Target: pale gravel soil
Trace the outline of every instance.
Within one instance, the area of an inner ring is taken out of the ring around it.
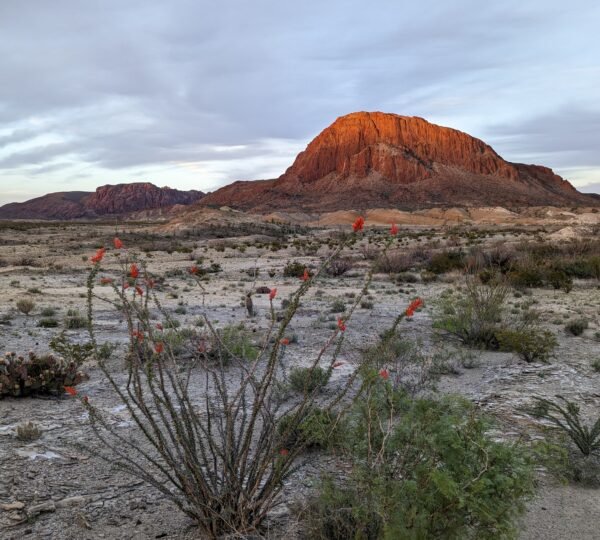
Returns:
[[[94,539],[99,538],[197,538],[190,522],[159,494],[121,472],[113,470],[95,455],[72,446],[73,441],[96,444],[78,401],[66,398],[0,400],[0,503],[23,502],[26,508],[49,501],[74,505],[41,514],[18,526],[19,510],[0,511],[0,538]],[[578,283],[570,295],[547,290],[534,290],[535,307],[547,315],[544,324],[556,333],[560,346],[552,365],[525,365],[508,354],[473,351],[476,366],[470,369],[459,367],[459,374],[444,376],[438,386],[440,391],[461,393],[498,418],[502,437],[530,436],[534,420],[519,409],[534,395],[551,397],[559,393],[584,403],[588,418],[598,414],[600,403],[600,375],[590,368],[591,360],[600,357],[600,344],[592,335],[600,329],[600,290],[587,283]],[[0,268],[0,315],[31,287],[39,287],[44,294],[32,296],[39,306],[59,306],[61,319],[69,306],[84,310],[85,271],[89,266],[80,257],[93,251],[84,237],[79,252],[68,254],[60,252],[65,235],[73,236],[73,230],[53,235],[50,242],[40,233],[32,240],[30,233],[0,233],[18,245],[0,245],[0,259],[22,254],[58,250],[47,257],[75,270],[46,273],[41,269]],[[520,539],[600,538],[600,489],[561,484],[541,473],[538,493],[522,520]],[[342,384],[350,372],[357,349],[370,342],[416,294],[426,299],[426,308],[403,326],[405,334],[420,339],[426,348],[432,345],[431,315],[440,293],[453,283],[403,285],[404,294],[384,276],[377,276],[374,284],[375,310],[360,309],[349,325],[347,346],[341,355],[346,364],[335,372],[330,385]],[[266,328],[266,296],[254,296],[259,315],[248,321],[239,302],[250,285],[243,270],[254,267],[256,254],[251,247],[246,253],[210,251],[205,257],[220,262],[225,272],[211,278],[206,302],[212,319],[220,324],[243,321],[251,328]],[[327,312],[332,300],[361,287],[361,276],[336,279],[326,278],[305,299],[291,330],[298,335],[298,344],[290,346],[287,361],[291,364],[307,364],[330,333],[327,322],[315,322],[318,316]],[[269,538],[296,537],[297,524],[289,521],[288,503],[308,492],[322,470],[337,470],[335,459],[309,455],[306,466],[289,481],[284,490],[284,504],[273,516]],[[39,307],[31,318],[14,315],[11,326],[0,326],[0,351],[43,351],[48,340],[58,331],[36,328]],[[89,364],[90,379],[78,388],[126,429],[128,419],[97,368]],[[295,256],[293,250],[267,254],[258,261],[259,268],[275,268],[279,271],[273,280],[263,270],[255,285],[278,286],[280,300],[296,288],[296,280],[281,278],[281,267],[292,258],[314,263],[316,258]],[[187,305],[187,314],[177,317],[190,325],[200,313],[198,290],[183,291],[188,278],[168,278],[169,286],[178,285],[179,299],[160,298],[172,310],[182,298]],[[98,312],[100,341],[126,342],[125,325],[103,306]],[[148,260],[151,270],[157,272],[189,266],[189,255],[160,253]],[[14,425],[29,419],[41,425],[43,436],[33,443],[22,443],[13,438]],[[581,338],[565,335],[563,313],[574,318],[580,311],[592,324]],[[116,373],[123,374],[123,347],[111,361]],[[85,331],[70,331],[69,336],[85,338]],[[20,289],[10,285],[12,280],[20,280]],[[511,302],[520,303],[527,298],[513,298]],[[324,292],[321,298],[314,294],[319,288]],[[110,238],[111,230],[100,231]],[[27,241],[37,242],[28,248]]]

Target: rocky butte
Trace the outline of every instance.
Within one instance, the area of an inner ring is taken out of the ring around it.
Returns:
[[[198,204],[202,206],[227,206],[237,209],[256,212],[267,212],[275,210],[321,212],[369,208],[396,208],[408,210],[440,206],[572,206],[600,204],[598,196],[579,193],[571,184],[546,167],[507,162],[483,141],[457,130],[432,124],[421,118],[377,112],[357,112],[339,118],[317,136],[278,180],[238,181],[207,195]]]
[[[160,188],[148,182],[100,186],[95,192],[69,192],[53,193],[21,203],[12,203],[0,207],[0,219],[42,219],[65,220],[87,218],[96,218],[104,216],[122,215],[149,210],[170,208],[176,205],[189,205],[199,200],[205,195],[201,192],[193,190],[189,191],[182,191],[166,187]]]

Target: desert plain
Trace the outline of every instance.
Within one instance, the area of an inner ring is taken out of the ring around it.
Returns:
[[[502,209],[440,209],[415,213],[386,210],[366,212],[366,226],[340,255],[347,266],[336,275],[324,273],[313,282],[286,334],[289,338],[284,360],[288,368],[307,366],[336,329],[337,321],[358,297],[371,264],[375,266],[372,283],[348,321],[339,361],[322,391],[325,395],[339,387],[352,375],[363,353],[415,298],[422,298],[424,306],[398,328],[403,338],[414,344],[431,363],[431,384],[424,392],[460,394],[495,421],[494,438],[529,445],[555,435],[548,424],[529,413],[535,396],[552,399],[559,395],[578,403],[587,424],[597,420],[600,403],[600,278],[574,276],[570,287],[510,283],[502,315],[514,320],[527,311],[535,311],[539,328],[551,332],[557,343],[548,360],[526,362],[514,352],[466,346],[435,324],[443,313],[445,301],[464,291],[468,272],[461,266],[433,271],[429,265],[435,254],[460,253],[464,264],[481,252],[527,252],[527,246],[550,246],[572,257],[599,248],[600,213],[591,209],[536,208],[521,212]],[[109,247],[97,278],[118,276],[124,259],[134,254],[158,283],[155,295],[177,323],[173,331],[201,332],[203,315],[217,328],[242,324],[252,340],[260,341],[270,323],[269,289],[278,289],[273,303],[277,313],[302,282],[298,276],[285,275],[286,264],[295,263],[313,272],[341,239],[351,234],[356,211],[322,215],[269,215],[261,219],[228,209],[199,211],[166,224],[133,222],[4,222],[0,224],[0,353],[48,353],[51,339],[62,333],[73,343],[85,343],[89,338],[86,326],[68,322],[85,316],[90,258],[101,245]],[[198,538],[192,522],[154,488],[99,458],[94,449],[98,444],[81,401],[82,394],[108,417],[115,428],[127,433],[132,419],[92,358],[80,367],[90,377],[77,385],[77,398],[66,393],[54,396],[0,399],[0,538],[79,539],[112,538]],[[572,459],[559,474],[546,464],[536,466],[536,488],[518,525],[520,539],[597,538],[600,519],[600,466],[596,458],[588,458],[586,475],[572,473],[580,462],[568,440],[562,440]],[[269,517],[263,535],[268,538],[303,538],[298,512],[324,472],[344,471],[339,457],[316,448],[300,458],[298,468],[285,482],[279,504]],[[106,362],[117,381],[126,382],[126,359],[131,339],[125,319],[109,303],[95,303],[96,340],[106,348]],[[398,223],[387,266],[377,259],[390,234],[389,223]],[[31,421],[39,431],[31,441],[17,437],[17,427]],[[195,265],[208,270],[203,279],[204,295],[189,269]],[[96,286],[95,294],[114,300],[110,285]],[[34,304],[27,315],[18,310],[17,301],[28,298]],[[573,321],[585,321],[585,328],[576,336],[567,329]],[[115,235],[125,244],[121,251],[111,248]],[[245,303],[246,293],[252,293],[252,316]],[[149,316],[159,324],[164,318],[154,309]]]

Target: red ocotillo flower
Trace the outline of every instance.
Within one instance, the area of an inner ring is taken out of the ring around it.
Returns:
[[[381,379],[388,380],[389,378],[389,373],[387,369],[384,368],[379,371],[379,375],[383,378]]]
[[[413,300],[408,307],[405,312],[407,317],[412,317],[414,314],[415,310],[419,308],[423,303],[422,299],[418,298],[414,300]]]
[[[141,296],[143,296],[144,292],[141,287],[137,286],[135,288],[136,293]]]
[[[280,340],[280,344],[286,346],[290,344],[290,340],[287,338],[283,338]]]
[[[198,266],[194,265],[190,267],[188,271],[191,274],[198,274],[199,270]]]
[[[155,351],[157,354],[161,354],[164,350],[164,346],[162,342],[157,342],[154,347]]]
[[[359,216],[354,222],[352,226],[354,231],[354,232],[358,232],[362,230],[364,226],[365,221],[363,217]]]
[[[307,267],[306,269],[305,267],[304,272],[301,278],[302,281],[308,281],[310,277]]]
[[[274,288],[270,290],[269,295],[269,300],[273,300],[276,297],[277,293],[277,288]]]
[[[130,277],[134,278],[134,279],[138,277],[139,275],[139,269],[137,265],[138,264],[133,263],[130,268],[130,272],[129,273]]]
[[[138,342],[142,342],[144,340],[144,336],[143,332],[136,330],[131,333],[131,335],[132,337],[137,339]]]
[[[77,391],[74,387],[70,386],[64,386],[64,390],[69,394],[72,396],[76,396],[77,395]]]
[[[337,323],[337,325],[340,331],[343,332],[346,330],[346,326],[343,319],[342,318],[338,318]]]
[[[113,241],[115,249],[121,249],[123,248],[123,244],[121,240],[117,237],[115,237]]]
[[[399,230],[397,225],[393,223],[392,222],[390,229],[390,235],[395,236],[397,235]]]
[[[95,255],[90,258],[91,262],[95,264],[100,263],[102,260],[105,254],[106,250],[103,246],[102,248],[98,249]]]

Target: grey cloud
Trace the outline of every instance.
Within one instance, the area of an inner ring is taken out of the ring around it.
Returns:
[[[509,125],[496,125],[489,128],[489,138],[501,152],[516,154],[526,154],[546,161],[553,166],[565,168],[576,167],[584,168],[600,167],[600,110],[593,110],[574,105],[570,105],[552,113],[526,118],[519,122],[514,122]]]
[[[68,157],[111,170],[179,161],[211,161],[277,157],[277,150],[265,143],[265,139],[307,140],[338,116],[355,110],[376,109],[423,116],[443,110],[459,119],[461,114],[492,110],[495,93],[508,92],[518,77],[514,70],[526,70],[546,46],[546,38],[557,21],[587,4],[576,0],[567,6],[555,0],[526,3],[514,0],[482,6],[481,1],[463,0],[446,4],[433,0],[411,3],[383,0],[368,6],[359,0],[293,3],[268,0],[220,2],[189,0],[162,2],[106,0],[99,2],[28,0],[0,1],[0,128],[8,125],[12,133],[0,138],[0,146],[37,136],[37,128],[12,128],[33,118],[45,120],[39,130],[58,134],[65,142],[13,153],[0,159],[0,169],[38,165],[37,171],[59,170],[56,161]],[[561,136],[561,142],[543,134],[551,120],[537,120],[514,127],[496,126],[489,131],[508,152],[555,152],[563,140],[574,155],[563,157],[568,164],[591,155],[591,143],[581,147]],[[261,166],[244,171],[233,164],[227,180],[261,174]],[[579,117],[584,130],[597,142],[598,124]],[[449,95],[461,95],[460,105],[439,105]],[[215,150],[214,145],[241,147],[225,154]],[[597,6],[588,6],[586,18],[600,11]],[[533,145],[530,130],[541,135]]]

